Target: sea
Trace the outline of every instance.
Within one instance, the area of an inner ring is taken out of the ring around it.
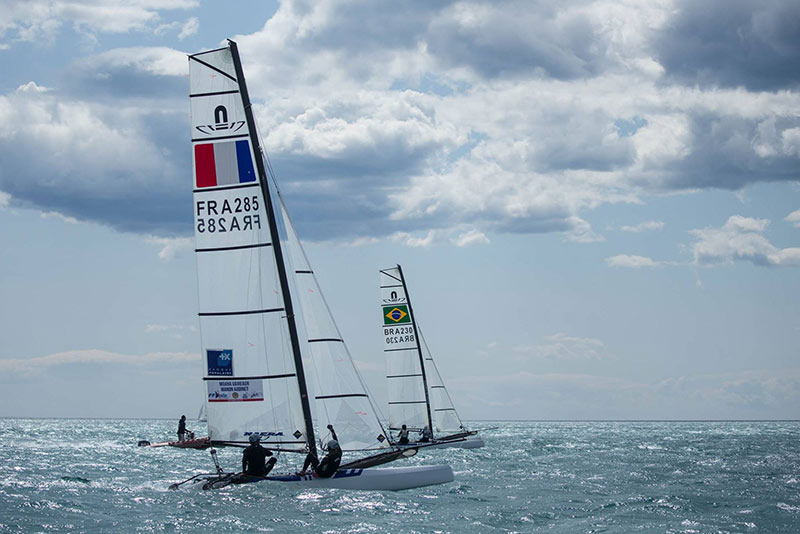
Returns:
[[[800,422],[469,422],[471,428],[482,428],[486,447],[477,450],[439,449],[403,461],[406,465],[448,463],[456,473],[454,483],[398,492],[298,489],[285,484],[265,482],[210,491],[168,489],[169,485],[213,468],[209,451],[137,447],[138,440],[162,441],[174,438],[175,420],[0,419],[0,533],[62,532],[168,532],[375,533],[642,533],[800,533]],[[231,471],[241,464],[240,450],[219,449],[220,462]],[[281,453],[276,471],[294,471],[300,459],[297,454]]]

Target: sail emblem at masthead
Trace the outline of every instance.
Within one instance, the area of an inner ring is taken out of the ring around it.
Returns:
[[[211,124],[196,126],[195,128],[202,133],[209,135],[222,130],[228,130],[232,132],[235,132],[239,130],[245,125],[245,121],[241,120],[228,122],[228,113],[226,107],[223,105],[218,105],[214,111],[214,116],[215,124]]]

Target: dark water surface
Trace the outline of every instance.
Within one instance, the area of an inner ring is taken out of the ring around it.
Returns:
[[[276,483],[262,483],[210,492],[166,490],[170,484],[212,467],[208,451],[137,448],[137,439],[172,440],[174,422],[158,420],[58,420],[0,419],[0,456],[4,472],[0,480],[0,532],[235,532],[372,533],[551,532],[555,533],[632,532],[708,533],[729,532],[800,532],[800,422],[473,422],[474,427],[500,427],[484,434],[487,447],[477,450],[444,449],[403,461],[407,464],[450,463],[456,475],[455,483],[401,492],[356,492],[340,490],[300,490]],[[228,448],[218,453],[228,470],[240,465],[240,452]],[[276,471],[295,470],[298,455],[282,454]]]

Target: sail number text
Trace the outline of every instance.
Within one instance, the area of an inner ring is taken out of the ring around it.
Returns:
[[[385,343],[388,344],[414,342],[415,339],[413,327],[409,326],[401,326],[397,327],[384,327]]]
[[[257,212],[259,208],[259,197],[255,196],[237,197],[220,201],[214,200],[196,200],[197,233],[209,233],[250,230],[262,228],[259,214],[250,212]]]

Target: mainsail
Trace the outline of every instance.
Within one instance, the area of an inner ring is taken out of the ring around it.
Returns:
[[[435,439],[447,439],[444,434],[461,433],[465,431],[415,318],[401,267],[380,270],[382,329],[387,370],[390,430],[397,431],[405,424],[410,431],[420,432],[425,425],[432,430]]]
[[[258,433],[268,446],[290,450],[316,449],[298,336],[269,183],[235,42],[228,47],[189,56],[194,182],[194,210],[202,356],[207,390],[209,435],[212,442],[246,443],[250,434]]]

